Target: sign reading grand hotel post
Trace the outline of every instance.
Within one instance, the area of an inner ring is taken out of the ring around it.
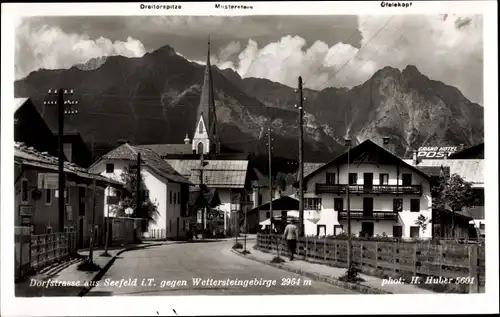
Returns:
[[[446,154],[450,155],[458,151],[459,147],[457,146],[449,146],[447,147],[420,147],[418,150],[417,157],[420,159],[444,159]]]

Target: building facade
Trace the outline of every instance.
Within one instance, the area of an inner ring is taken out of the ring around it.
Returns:
[[[465,207],[460,210],[454,212],[456,217],[454,226],[456,233],[452,235],[450,226],[445,227],[440,234],[443,237],[449,237],[453,235],[463,238],[471,237],[477,235],[477,231],[484,236],[485,226],[485,211],[484,206],[485,202],[484,185],[484,143],[455,152],[450,155],[444,155],[443,158],[435,159],[421,159],[415,151],[412,159],[405,159],[405,162],[417,168],[426,171],[437,179],[444,170],[444,175],[448,175],[458,174],[466,181],[472,183],[472,188],[477,201],[475,205],[470,207]],[[442,218],[450,218],[449,215],[443,215]],[[450,224],[452,220],[446,220],[446,223]]]
[[[351,233],[360,236],[372,236],[377,235],[400,238],[432,238],[432,231],[430,223],[425,229],[419,225],[417,219],[423,219],[429,224],[432,220],[432,202],[429,176],[400,159],[370,140],[367,140],[333,160],[312,171],[304,177],[305,190],[304,197],[304,227],[306,235],[337,235],[347,231],[347,212],[348,208],[347,191],[349,191],[351,227]]]
[[[146,189],[142,190],[142,195],[156,205],[158,212],[154,220],[150,222],[143,228],[145,237],[164,239],[183,239],[186,235],[189,218],[188,211],[188,193],[190,184],[189,180],[180,175],[166,162],[153,151],[149,149],[130,145],[126,143],[111,151],[103,156],[91,166],[90,170],[124,184],[124,173],[137,165],[138,152],[141,154],[141,173]],[[117,216],[116,212],[119,202],[118,193],[107,187],[104,202],[105,216],[113,217]]]
[[[103,201],[106,187],[122,187],[119,183],[96,174],[88,173],[85,169],[65,161],[66,191],[62,196],[65,201],[65,211],[62,224],[59,212],[58,174],[58,159],[44,152],[40,152],[32,148],[16,142],[15,149],[14,165],[15,171],[15,226],[30,226],[32,234],[44,234],[71,231],[77,231],[77,242],[79,248],[89,247],[92,222],[95,226],[95,239],[96,243],[102,243],[104,238],[104,210]]]

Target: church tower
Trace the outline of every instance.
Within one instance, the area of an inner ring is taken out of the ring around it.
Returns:
[[[214,91],[210,60],[210,41],[208,41],[208,49],[206,66],[204,74],[204,78],[199,105],[197,111],[197,119],[194,134],[193,133],[192,148],[193,152],[197,154],[220,154],[220,142],[218,132],[214,95]]]

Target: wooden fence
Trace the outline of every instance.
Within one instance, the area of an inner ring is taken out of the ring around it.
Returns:
[[[15,275],[16,279],[30,274],[56,262],[64,260],[68,258],[77,251],[77,231],[71,232],[58,233],[35,235],[31,235],[29,227],[15,227]]]
[[[463,289],[467,286],[469,292],[477,293],[485,284],[484,264],[485,254],[484,245],[472,244],[454,244],[448,243],[444,244],[397,242],[352,240],[352,263],[364,273],[385,278],[390,277],[398,278],[402,277],[409,282],[413,276],[421,276],[420,280],[435,277],[447,278],[470,277],[471,284],[465,283],[456,287]],[[340,240],[320,238],[302,238],[297,241],[297,254],[303,256],[309,261],[322,263],[337,267],[347,267],[347,240]],[[257,247],[264,251],[275,252],[278,244],[281,255],[287,255],[287,250],[281,235],[257,234]]]

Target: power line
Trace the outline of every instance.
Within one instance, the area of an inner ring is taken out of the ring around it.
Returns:
[[[373,37],[369,40],[362,46],[360,48],[356,54],[350,59],[343,64],[337,71],[332,74],[328,76],[326,83],[328,83],[334,79],[336,78],[336,77],[343,68],[357,57],[358,57],[363,50],[365,48],[383,31],[394,17],[395,16],[391,16],[379,30],[375,33]]]

